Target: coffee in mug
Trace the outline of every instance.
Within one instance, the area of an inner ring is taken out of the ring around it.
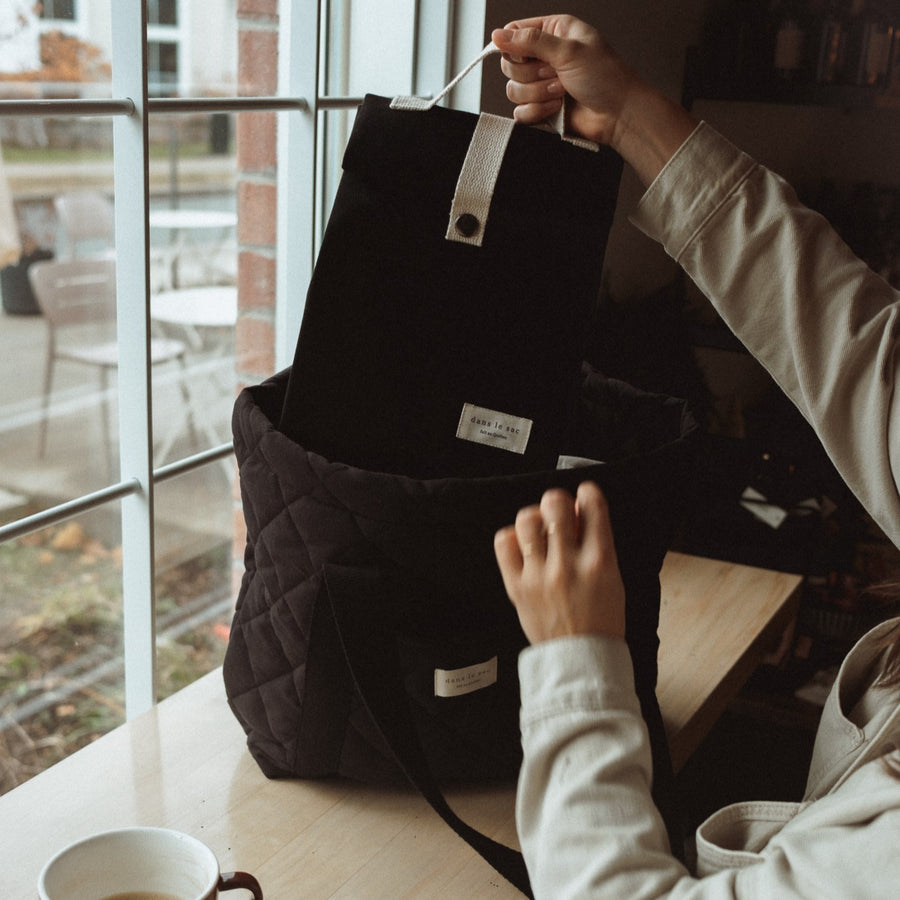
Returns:
[[[48,861],[39,877],[38,888],[40,900],[215,900],[220,892],[240,888],[251,891],[255,900],[264,900],[261,888],[253,876],[243,872],[221,873],[218,862],[212,850],[194,837],[164,828],[144,827],[128,827],[93,835],[70,844]]]
[[[128,891],[123,893],[119,893],[102,899],[103,900],[180,900],[175,895],[162,893],[154,891]]]

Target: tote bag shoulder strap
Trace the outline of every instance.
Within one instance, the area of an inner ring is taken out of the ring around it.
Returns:
[[[406,697],[400,665],[390,627],[390,587],[383,573],[376,570],[366,571],[329,564],[325,567],[324,592],[332,612],[344,655],[356,689],[370,716],[406,776],[444,821],[503,876],[528,897],[532,896],[526,867],[521,853],[490,838],[462,820],[448,804],[432,773],[416,730]],[[365,602],[360,602],[361,593],[365,595]]]

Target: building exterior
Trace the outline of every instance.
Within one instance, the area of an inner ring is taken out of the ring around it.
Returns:
[[[184,0],[148,0],[148,75],[151,93],[157,95],[213,95],[234,93],[237,68],[236,0],[206,0],[202,3],[189,3]],[[0,81],[6,82],[2,94],[10,96],[9,83],[36,81],[42,66],[42,41],[45,47],[50,35],[78,40],[82,49],[80,58],[72,59],[68,72],[57,55],[44,52],[45,66],[62,81],[74,80],[83,83],[82,94],[95,77],[108,73],[111,44],[110,0],[1,0],[0,5]],[[56,55],[53,64],[46,57]],[[49,79],[42,75],[39,80],[46,83]]]

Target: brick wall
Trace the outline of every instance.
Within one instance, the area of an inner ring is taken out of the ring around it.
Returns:
[[[246,384],[256,383],[274,372],[275,245],[276,235],[276,112],[246,113],[236,115],[238,242],[238,283],[239,313],[236,328],[236,360],[238,391]],[[240,94],[250,96],[272,96],[278,93],[278,0],[238,0],[238,88]],[[233,569],[236,595],[243,569],[243,554],[246,534],[236,479],[234,493],[234,538]]]

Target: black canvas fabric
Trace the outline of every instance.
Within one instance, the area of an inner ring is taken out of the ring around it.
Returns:
[[[470,476],[553,468],[571,418],[590,307],[598,292],[606,242],[615,207],[622,162],[608,147],[593,151],[569,144],[553,132],[515,125],[500,168],[481,248],[445,239],[456,183],[478,117],[438,106],[426,111],[392,110],[387,99],[368,95],[359,110],[343,161],[343,172],[309,290],[280,426],[284,433],[331,458],[370,469],[421,477]],[[522,456],[458,439],[454,435],[464,402],[531,420],[534,429]]]
[[[359,111],[344,159],[344,171],[310,286],[292,369],[242,393],[235,406],[234,433],[248,536],[246,566],[224,669],[229,701],[248,735],[250,751],[270,777],[341,775],[368,780],[408,778],[458,833],[526,893],[529,882],[519,853],[500,847],[458,819],[443,799],[441,783],[515,777],[521,761],[517,656],[526,643],[493,557],[493,534],[552,485],[574,490],[585,477],[596,480],[608,497],[627,597],[627,636],[654,755],[656,799],[666,813],[670,766],[655,690],[660,567],[687,492],[694,422],[682,401],[638,392],[581,365],[591,302],[596,298],[622,163],[614,153],[571,145],[553,133],[515,125],[504,151],[480,247],[446,239],[451,206],[478,117],[437,107],[424,111],[394,110],[387,99],[368,96]],[[448,698],[435,689],[436,670],[457,671],[496,664],[496,676],[472,692]],[[512,450],[459,437],[458,428],[469,417],[491,434],[522,427],[529,436]],[[601,461],[576,470],[557,470],[561,454]]]

